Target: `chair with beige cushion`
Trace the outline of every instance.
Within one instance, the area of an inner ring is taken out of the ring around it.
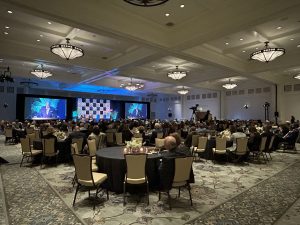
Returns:
[[[198,141],[200,136],[198,135],[192,135],[192,143],[191,143],[193,147],[197,147],[198,145]]]
[[[122,137],[122,133],[120,132],[116,133],[115,132],[116,140],[116,144],[120,146],[125,145],[123,142]]]
[[[76,143],[79,151],[81,153],[82,152],[84,139],[82,138],[73,138],[72,141],[72,143]]]
[[[275,136],[274,134],[271,138],[270,142],[268,146],[266,146],[265,152],[266,154],[266,158],[267,156],[267,152],[269,154],[270,158],[271,161],[272,159],[271,154],[273,146],[274,138],[275,140]]]
[[[268,160],[265,150],[266,143],[267,137],[262,137],[261,140],[259,148],[257,151],[252,151],[253,154],[253,158],[259,161],[260,161],[260,156],[262,156],[265,162],[265,164]]]
[[[237,138],[236,141],[236,147],[235,151],[232,151],[232,154],[236,156],[235,162],[239,162],[242,157],[243,156],[247,154],[248,150],[247,144],[248,142],[248,138],[246,137],[242,138]]]
[[[163,139],[155,138],[155,148],[160,150],[164,148],[164,140],[166,139]]]
[[[49,138],[47,139],[42,139],[43,147],[43,154],[41,162],[41,169],[43,163],[46,158],[50,158],[55,157],[55,161],[57,166],[57,156],[59,152],[57,150],[56,152],[55,143],[55,139],[53,138]]]
[[[36,134],[35,133],[34,133],[27,134],[27,137],[29,137],[31,147],[32,146],[33,146],[34,139],[35,141],[36,139]]]
[[[194,147],[194,149],[193,154],[195,160],[196,158],[196,154],[200,160],[200,153],[201,153],[205,152],[208,139],[207,137],[198,137],[198,143],[197,147]]]
[[[163,137],[163,132],[158,132],[157,134],[157,138],[162,139]]]
[[[75,169],[76,178],[77,186],[74,197],[73,202],[73,207],[75,204],[76,199],[78,191],[81,187],[85,187],[88,188],[89,198],[90,196],[90,190],[92,189],[96,189],[95,201],[98,196],[98,192],[99,194],[101,190],[105,190],[100,186],[107,180],[107,174],[94,172],[92,170],[92,157],[88,155],[86,155],[74,154],[73,157]],[[109,196],[107,188],[106,191],[107,199],[109,199]],[[95,202],[94,200],[93,209],[95,209]]]
[[[104,133],[100,133],[99,136],[99,146],[96,148],[100,149],[103,148],[104,144],[105,146],[106,134]]]
[[[187,188],[187,189],[189,193],[190,202],[191,206],[193,205],[191,192],[191,188],[189,182],[191,170],[192,168],[193,158],[192,156],[190,157],[175,158],[175,171],[171,189],[167,191],[169,206],[170,210],[172,209],[171,202],[170,190],[173,188],[178,188],[178,197],[180,197],[180,194],[181,188]],[[159,190],[159,201],[161,198],[161,193]]]
[[[12,128],[5,128],[4,130],[5,140],[5,144],[9,139],[12,143],[13,142],[15,141],[13,136],[13,132]]]
[[[215,161],[215,156],[218,155],[225,155],[228,162],[228,156],[226,146],[226,138],[224,137],[216,137],[216,147],[212,149],[213,155],[213,161]]]
[[[107,132],[109,133],[106,133],[106,145],[109,146],[113,146],[115,143],[115,133],[111,132]]]
[[[126,154],[124,155],[125,159],[127,168],[127,172],[126,172],[123,184],[123,202],[124,206],[126,203],[125,199],[126,189],[126,184],[139,185],[146,184],[147,192],[147,203],[149,206],[149,189],[148,180],[146,174],[146,168],[147,154]]]
[[[25,137],[27,138],[22,138],[20,139],[22,152],[22,159],[20,165],[21,168],[23,161],[25,157],[27,158],[31,158],[31,159],[35,156],[42,154],[42,150],[36,150],[31,148],[29,137]]]
[[[89,152],[89,154],[92,158],[92,170],[93,172],[97,172],[98,170],[98,166],[96,164],[96,150],[97,152],[96,144],[96,140],[94,139],[90,140],[87,140],[88,144]]]
[[[27,127],[25,128],[27,136],[29,134],[35,133],[34,132],[34,128],[32,127]]]

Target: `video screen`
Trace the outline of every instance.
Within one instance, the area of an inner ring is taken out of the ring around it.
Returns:
[[[111,117],[111,104],[110,100],[97,99],[87,98],[78,98],[77,101],[77,115],[79,119],[92,119],[98,121],[101,119],[110,119]]]
[[[32,97],[26,97],[25,100],[25,108],[24,112],[25,112],[24,118],[26,119],[39,120],[60,119],[66,119],[66,99],[43,98]]]
[[[147,117],[147,104],[143,103],[125,103],[125,118],[130,119],[146,119]]]

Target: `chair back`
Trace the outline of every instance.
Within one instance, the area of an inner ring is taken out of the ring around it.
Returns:
[[[44,156],[54,156],[56,154],[55,143],[55,139],[53,138],[49,138],[47,139],[43,139],[43,152]]]
[[[99,134],[99,143],[97,147],[98,148],[102,148],[104,145],[104,143],[106,135],[102,133],[103,134]]]
[[[89,186],[94,186],[94,182],[92,174],[92,160],[91,156],[87,155],[75,154],[74,153],[73,158],[75,169],[75,171],[78,183],[82,185]]]
[[[244,137],[246,138],[237,138],[236,141],[236,155],[242,155],[246,154],[247,150],[247,146],[248,138]]]
[[[166,139],[163,139],[155,138],[155,147],[158,148],[163,148],[164,146],[164,140]]]
[[[81,152],[83,148],[83,138],[73,138],[72,141],[72,143],[76,143],[79,151]]]
[[[140,133],[135,133],[134,132],[133,137],[138,138],[142,138],[142,134]]]
[[[4,131],[5,137],[9,138],[13,138],[13,132],[12,128],[5,128]]]
[[[162,139],[163,137],[163,132],[159,132],[158,134],[157,132],[157,138]]]
[[[126,177],[132,179],[138,179],[145,178],[146,176],[145,171],[147,156],[147,154],[125,154],[124,156],[125,158],[127,169]]]
[[[30,141],[30,145],[33,145],[33,141],[37,138],[36,137],[35,133],[29,133],[31,134],[27,134],[27,138],[28,137]]]
[[[262,152],[266,149],[265,148],[267,137],[262,137],[261,140],[260,144],[259,151]]]
[[[40,130],[34,130],[35,135],[35,139],[40,139]]]
[[[114,142],[114,133],[110,132],[108,133],[106,133],[107,141],[107,143],[113,144]]]
[[[30,143],[30,139],[27,137],[25,138],[20,138],[22,153],[30,153],[31,151]]]
[[[208,138],[206,137],[198,137],[198,143],[197,148],[200,149],[206,149],[207,142]]]
[[[199,135],[192,135],[192,146],[197,147],[198,145],[198,141]]]
[[[96,140],[94,139],[90,139],[92,140],[87,140],[89,152],[90,156],[95,156],[96,154],[97,148],[96,144]]]
[[[224,137],[216,137],[216,148],[214,149],[219,150],[225,150],[226,148],[226,138]]]
[[[79,150],[77,144],[78,143],[72,143],[71,146],[71,153],[72,155],[77,154],[79,154]]]
[[[122,133],[120,132],[116,133],[115,132],[116,138],[116,144],[118,145],[122,145],[123,143],[122,137]]]
[[[189,180],[191,170],[193,161],[193,157],[184,157],[182,158],[175,158],[175,172],[174,176],[173,183],[176,182],[183,182]]]
[[[34,128],[32,127],[26,127],[26,133],[27,135],[30,134],[34,133]]]
[[[268,148],[268,150],[271,150],[273,146],[274,138],[275,140],[275,136],[274,134],[271,138]]]

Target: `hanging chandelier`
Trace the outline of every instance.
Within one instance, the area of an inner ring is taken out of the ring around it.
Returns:
[[[129,82],[125,83],[121,83],[120,87],[125,89],[129,91],[136,91],[136,90],[144,88],[144,84],[143,83],[135,82],[132,81],[132,77],[131,80]]]
[[[177,68],[179,67],[177,65],[176,68],[174,71],[168,72],[168,77],[173,79],[175,80],[179,80],[187,76],[187,72],[185,71],[181,71]]]
[[[44,70],[43,64],[41,64],[39,69],[38,67],[32,71],[31,70],[31,74],[35,75],[36,76],[41,79],[44,79],[48,77],[52,76],[52,73],[46,70]]]
[[[68,38],[66,38],[66,44],[56,44],[51,46],[50,49],[52,53],[57,55],[61,57],[62,58],[69,60],[70,59],[74,59],[78,57],[80,57],[84,55],[84,53],[83,49],[80,48],[72,45],[70,43],[70,39]]]
[[[169,0],[124,0],[124,1],[133,5],[145,7],[148,7],[160,5],[168,1]]]
[[[182,95],[184,95],[188,93],[189,92],[183,85],[182,89],[178,90],[177,92]]]
[[[265,48],[261,50],[254,52],[250,55],[250,59],[268,63],[268,62],[272,61],[276,58],[285,54],[285,49],[283,48],[270,48],[268,44],[269,44],[268,40],[266,43],[265,41]]]
[[[238,86],[237,85],[236,83],[232,83],[230,79],[229,78],[229,83],[227,83],[221,86],[224,87],[226,89],[232,89]]]
[[[8,66],[7,69],[4,71],[3,72],[0,77],[0,82],[2,82],[2,83],[6,81],[6,82],[13,83],[14,83],[14,80],[11,75],[10,69]]]

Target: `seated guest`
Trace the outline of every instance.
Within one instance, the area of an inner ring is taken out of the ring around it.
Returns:
[[[51,126],[49,126],[46,130],[47,134],[43,136],[43,139],[55,139],[55,149],[57,149],[57,137],[53,134],[55,133],[55,129]]]
[[[242,127],[235,128],[233,125],[231,128],[231,140],[233,141],[233,145],[232,146],[228,148],[228,150],[233,151],[237,150],[236,149],[236,139],[238,138],[242,138],[246,137],[246,135],[243,131]]]
[[[133,134],[130,130],[127,124],[125,124],[123,125],[122,134],[123,143],[126,141],[131,141],[131,140],[133,136]]]
[[[164,145],[167,151],[163,153],[163,156],[160,164],[158,169],[159,171],[160,183],[159,188],[162,190],[168,190],[171,188],[174,176],[175,170],[175,163],[174,159],[178,157],[190,156],[190,153],[185,152],[178,150],[176,140],[173,136],[167,136],[164,141]],[[194,176],[192,171],[191,170],[190,181],[190,182],[194,182]]]
[[[252,126],[249,129],[249,137],[247,145],[250,152],[251,151],[259,151],[260,144],[261,140],[261,136],[257,131],[256,127]]]
[[[150,142],[151,144],[155,144],[155,138],[157,138],[157,133],[163,132],[162,131],[162,129],[160,124],[159,123],[155,123],[154,128],[154,129],[151,134],[150,137]]]
[[[184,141],[185,147],[186,145],[189,149],[192,145],[192,136],[197,134],[196,129],[193,125],[190,129],[190,131],[186,138],[185,143]]]
[[[182,153],[187,156],[191,156],[192,155],[190,150],[189,147],[188,147],[183,144],[182,144],[180,135],[179,134],[175,132],[176,133],[171,133],[170,136],[174,137],[176,140],[177,148],[178,152]]]
[[[291,125],[290,127],[290,131],[285,135],[281,138],[279,142],[282,142],[287,143],[288,147],[287,145],[288,148],[293,148],[298,138],[299,134],[299,125],[295,123],[296,124]]]
[[[83,147],[87,144],[86,138],[87,140],[86,134],[81,132],[80,129],[80,127],[79,126],[75,126],[74,130],[72,131],[74,132],[71,132],[66,140],[67,141],[71,144],[73,139],[78,139],[83,138],[83,144],[82,148]],[[80,153],[82,150],[83,149],[79,149]]]
[[[88,136],[88,140],[93,140],[93,139],[95,140],[97,149],[99,148],[100,136],[99,137],[100,131],[100,130],[99,126],[96,125],[94,126],[93,127],[92,133]]]

